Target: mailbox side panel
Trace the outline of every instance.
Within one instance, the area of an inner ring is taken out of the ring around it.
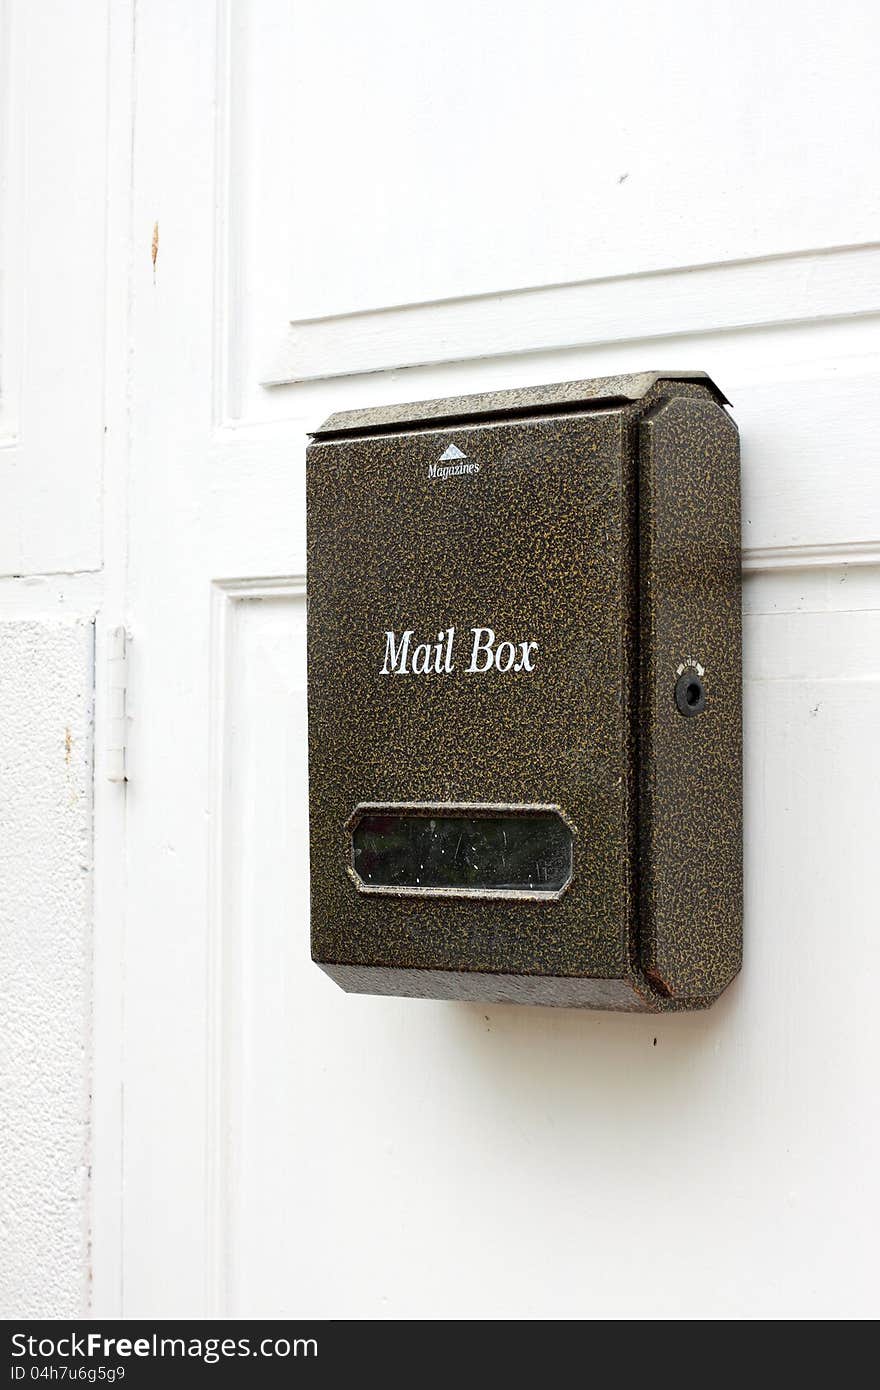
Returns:
[[[640,737],[640,947],[643,966],[655,989],[670,1001],[691,1002],[715,998],[739,971],[742,951],[742,792],[740,478],[738,433],[730,415],[699,386],[672,387],[645,415],[640,427],[640,539],[642,674]]]

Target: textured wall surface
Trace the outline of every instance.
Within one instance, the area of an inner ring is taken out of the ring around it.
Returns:
[[[88,1295],[88,1240],[91,917],[91,813],[93,625],[82,621],[20,621],[0,623],[0,1019],[0,1316],[74,1316],[84,1312]]]

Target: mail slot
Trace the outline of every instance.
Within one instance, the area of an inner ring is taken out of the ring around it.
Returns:
[[[314,433],[307,455],[309,754],[312,957],[340,986],[352,992],[648,1011],[702,1008],[714,1001],[740,969],[742,940],[741,645],[739,446],[726,399],[705,373],[657,372],[336,414]]]

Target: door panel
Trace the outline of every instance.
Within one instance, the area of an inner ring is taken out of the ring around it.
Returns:
[[[223,984],[216,1005],[221,1031],[215,1063],[223,1068],[218,1180],[225,1307],[238,1316],[496,1316],[685,1317],[750,1317],[857,1316],[871,1311],[871,1270],[861,1242],[869,1164],[880,1137],[876,1115],[861,1102],[871,1086],[872,981],[863,964],[875,956],[876,924],[864,900],[865,838],[853,816],[853,802],[876,818],[880,756],[864,734],[880,725],[880,612],[749,613],[747,620],[747,937],[744,976],[705,1014],[647,1019],[344,996],[310,964],[305,938],[304,659],[301,599],[235,601],[227,715],[223,861],[229,910],[222,921]],[[758,578],[748,580],[749,610],[760,600]]]
[[[817,50],[819,12],[786,3],[751,25],[749,50],[728,6],[676,15],[677,41],[661,44],[653,9],[638,6],[650,42],[630,44],[633,78],[622,106],[615,79],[621,46],[638,27],[610,19],[583,33],[577,6],[560,5],[535,54],[530,23],[480,17],[480,72],[451,15],[408,24],[400,82],[393,86],[389,57],[403,12],[389,5],[370,28],[354,8],[201,2],[184,8],[159,0],[138,12],[133,207],[131,461],[128,608],[134,639],[127,857],[123,1298],[127,1314],[402,1316],[853,1316],[871,1311],[864,1226],[876,1218],[877,1123],[865,1100],[878,1032],[872,990],[880,949],[870,871],[880,807],[876,730],[880,727],[880,501],[872,445],[880,365],[875,213],[860,173],[870,162],[876,21],[857,6]],[[343,996],[309,960],[306,867],[304,643],[304,453],[307,431],[336,409],[657,367],[709,370],[733,401],[743,441],[746,683],[746,939],[743,977],[706,1014],[655,1019]],[[395,105],[414,112],[412,130],[390,130]],[[823,100],[847,72],[845,106]],[[791,41],[781,86],[766,80]],[[674,268],[717,259],[694,280]],[[489,293],[508,283],[533,288],[512,298]],[[468,109],[490,113],[473,139]],[[577,186],[568,178],[574,152],[584,150]]]
[[[102,563],[101,488],[104,439],[104,362],[107,196],[108,11],[104,3],[89,4],[75,15],[54,4],[49,15],[19,0],[2,0],[0,7],[0,486],[0,577],[98,570]]]

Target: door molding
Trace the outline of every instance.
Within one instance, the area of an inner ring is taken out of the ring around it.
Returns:
[[[228,968],[232,944],[239,925],[233,916],[230,880],[236,857],[231,850],[227,789],[230,680],[236,639],[235,626],[243,605],[267,599],[305,601],[307,576],[303,574],[237,577],[211,581],[209,684],[210,716],[210,802],[212,818],[209,847],[207,940],[206,1159],[205,1204],[206,1252],[206,1316],[223,1316],[228,1305],[228,1290],[232,1261],[230,1230],[231,1108],[230,1085],[236,1073],[237,1046]]]

